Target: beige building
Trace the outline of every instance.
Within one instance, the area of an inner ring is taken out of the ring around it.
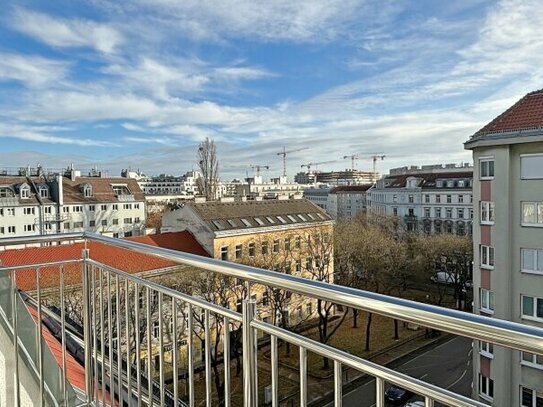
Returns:
[[[163,218],[163,231],[189,230],[212,257],[228,261],[241,263],[315,279],[331,281],[333,277],[333,220],[327,213],[317,206],[305,199],[242,201],[187,203],[183,208],[166,214]],[[284,319],[290,325],[302,322],[314,315],[315,307],[313,302],[301,303],[295,295],[288,295],[288,300],[281,298],[282,304],[275,304],[276,314],[271,311],[278,298],[272,298],[274,294],[261,286],[254,294],[260,305],[259,309],[263,319],[275,322],[277,317]],[[276,315],[279,307],[281,315]]]
[[[529,94],[476,133],[465,143],[465,147],[473,151],[474,167],[473,188],[474,210],[473,234],[474,246],[474,312],[490,317],[504,319],[543,328],[543,90]],[[536,355],[494,347],[487,343],[479,343],[474,348],[474,397],[500,407],[519,406],[536,407],[543,406],[543,355]]]

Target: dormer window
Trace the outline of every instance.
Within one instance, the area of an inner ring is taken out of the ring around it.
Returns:
[[[452,180],[448,180],[447,183],[447,187],[450,188],[454,187],[454,181]]]
[[[48,198],[49,196],[49,191],[47,186],[40,186],[39,189],[39,194],[41,198]]]
[[[24,185],[21,185],[19,193],[20,193],[20,198],[22,199],[26,199],[30,198],[30,187],[26,184],[22,184]]]
[[[0,198],[14,197],[14,193],[12,189],[8,187],[0,187]]]
[[[132,194],[126,185],[113,185],[112,187],[113,191],[116,196],[125,195],[132,195]]]
[[[85,198],[89,198],[93,196],[93,192],[92,187],[90,184],[86,183],[80,186],[80,189],[83,194]]]

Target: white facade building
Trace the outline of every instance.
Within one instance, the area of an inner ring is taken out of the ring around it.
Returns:
[[[458,167],[449,165],[445,167],[435,166],[427,173],[421,168],[413,167],[409,170],[403,168],[398,171],[391,170],[391,174],[381,179],[369,191],[370,209],[372,213],[385,216],[396,216],[402,218],[408,231],[423,231],[427,233],[455,233],[460,235],[471,234],[473,214],[473,197],[472,192],[473,168],[463,165]]]

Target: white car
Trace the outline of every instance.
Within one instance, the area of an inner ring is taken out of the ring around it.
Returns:
[[[413,401],[413,402],[406,403],[404,407],[425,407],[425,405],[426,405],[424,401]]]
[[[430,280],[436,283],[447,284],[453,284],[455,281],[454,275],[449,273],[445,271],[442,271],[438,272],[434,275],[430,277]]]

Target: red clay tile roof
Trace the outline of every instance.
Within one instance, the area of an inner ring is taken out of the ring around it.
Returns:
[[[175,232],[141,236],[126,238],[129,240],[150,245],[194,254],[206,257],[210,257],[209,253],[204,249],[192,234],[190,231],[182,231],[180,232]]]
[[[137,273],[176,266],[177,263],[165,260],[154,256],[112,246],[97,242],[89,241],[87,245],[91,259],[129,273]],[[57,246],[39,247],[31,247],[20,249],[0,251],[0,261],[4,267],[81,259],[84,242],[71,244],[65,244]],[[151,244],[145,241],[152,241],[153,245],[187,252],[198,255],[210,257],[189,232],[163,234],[160,238],[150,236],[146,239],[142,239],[141,243]],[[36,286],[36,271],[29,269],[17,271],[17,286],[24,290],[34,290]],[[47,267],[42,269],[40,281],[42,287],[58,287],[59,283],[58,265],[57,267]],[[82,269],[78,262],[65,265],[65,285],[76,284],[81,281]],[[187,239],[184,243],[178,241]]]
[[[477,132],[474,136],[480,136],[491,133],[497,133],[533,129],[538,129],[543,128],[543,89],[529,93],[508,109],[485,126]]]

